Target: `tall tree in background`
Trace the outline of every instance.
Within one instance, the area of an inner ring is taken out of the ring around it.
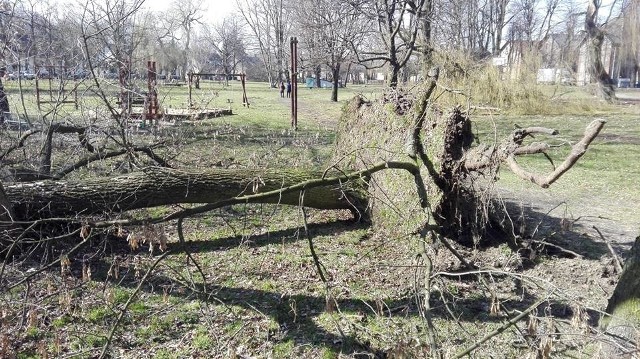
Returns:
[[[214,58],[218,60],[214,64],[216,68],[215,71],[221,71],[226,75],[237,72],[237,68],[246,55],[245,51],[243,30],[241,25],[235,17],[225,17],[222,22],[216,24],[207,31],[206,38],[207,47],[214,52]],[[225,76],[225,83],[228,79],[228,76]]]
[[[578,4],[576,0],[568,0],[560,4],[559,15],[560,15],[559,28],[560,34],[564,34],[564,37],[560,43],[561,48],[556,48],[553,54],[549,54],[557,59],[556,63],[560,64],[564,68],[571,69],[573,72],[577,70],[579,59],[579,45],[583,37],[581,33],[583,28],[582,23],[582,14],[583,10],[582,5]]]
[[[339,0],[303,0],[297,4],[296,9],[298,24],[303,44],[309,51],[312,63],[317,64],[324,63],[331,71],[333,85],[331,96],[331,101],[337,102],[341,67],[352,58],[352,44],[359,43],[363,33],[360,12],[356,11],[350,4]]]
[[[154,50],[150,52],[151,57],[158,61],[158,71],[172,71],[178,68],[182,62],[182,51],[180,48],[177,37],[176,27],[173,23],[172,19],[168,19],[165,13],[156,13],[152,15],[156,18],[155,25],[155,29],[153,37],[155,46]]]
[[[586,44],[588,50],[589,72],[592,80],[596,85],[596,95],[601,98],[609,102],[613,101],[616,92],[611,84],[611,79],[604,67],[602,61],[602,47],[604,39],[604,33],[597,23],[598,14],[601,4],[601,0],[589,0],[585,18],[585,30],[587,35]]]
[[[193,35],[195,24],[202,24],[203,12],[203,0],[175,0],[171,6],[171,19],[173,24],[177,26],[181,33],[180,40],[184,44],[182,56],[182,72],[183,78],[188,72],[193,71],[191,42]]]
[[[393,88],[397,87],[401,71],[411,58],[418,45],[419,30],[426,25],[432,24],[424,19],[430,19],[432,9],[431,0],[372,0],[359,5],[359,8],[370,21],[376,23],[377,27],[375,33],[381,46],[381,50],[368,50],[360,49],[357,53],[359,62],[370,68],[388,66],[388,85]],[[430,40],[423,37],[430,34],[430,28],[422,32],[422,44],[428,44]]]
[[[514,16],[509,14],[510,10],[516,6],[509,6],[512,0],[450,0],[445,3],[439,3],[433,12],[433,25],[436,29],[436,42],[444,49],[448,51],[459,51],[467,54],[471,54],[477,57],[499,56],[505,46],[502,38],[505,27],[510,23]]]
[[[236,0],[240,12],[247,23],[252,33],[267,73],[270,85],[285,79],[287,63],[286,58],[287,35],[290,27],[290,11],[285,5],[284,0]]]
[[[621,53],[622,65],[620,71],[620,76],[630,78],[632,86],[640,81],[638,74],[640,71],[640,0],[627,0],[623,5],[623,34],[622,39],[623,43],[621,47]]]
[[[510,0],[490,0],[489,3],[490,8],[489,9],[490,16],[492,20],[489,32],[491,38],[492,46],[491,53],[495,56],[500,56],[504,46],[502,43],[503,30],[510,20],[507,17],[507,10]]]
[[[418,41],[422,61],[422,65],[425,69],[431,67],[431,63],[433,50],[432,38],[434,18],[433,17],[433,0],[429,0],[424,3],[422,11],[418,19],[420,23],[419,26],[420,31]]]

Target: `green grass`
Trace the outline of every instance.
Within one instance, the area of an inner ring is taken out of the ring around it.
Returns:
[[[503,166],[498,184],[517,191],[531,191],[571,203],[577,215],[580,209],[589,207],[596,208],[595,215],[618,219],[630,225],[640,221],[640,214],[631,204],[640,202],[640,191],[630,190],[635,187],[640,174],[640,164],[637,160],[640,155],[640,117],[632,115],[608,115],[597,118],[604,118],[607,122],[601,132],[578,163],[547,190],[540,189],[535,185],[514,176],[510,170]],[[559,130],[558,136],[546,136],[540,135],[527,141],[545,141],[558,146],[548,153],[556,166],[569,154],[570,146],[581,139],[585,128],[595,117],[591,116],[518,116],[501,116],[493,118],[475,118],[474,122],[481,142],[492,143],[494,136],[493,127],[494,121],[499,131],[495,136],[500,140],[506,137],[516,124],[521,127],[540,126]],[[526,169],[539,173],[550,173],[554,166],[542,155],[520,156],[517,161]],[[599,203],[618,204],[600,207]]]
[[[292,357],[294,354],[294,349],[295,343],[291,340],[289,340],[284,342],[276,344],[274,347],[273,352],[274,357],[279,358],[285,358]]]
[[[228,87],[216,81],[201,81],[201,89],[192,88],[192,100],[197,108],[231,108],[236,115],[225,119],[231,125],[251,128],[255,130],[267,128],[271,130],[286,130],[290,128],[290,99],[280,97],[277,89],[269,87],[267,83],[257,82],[247,82],[246,89],[250,107],[245,107],[242,103],[242,88],[239,81],[230,81]],[[330,102],[331,89],[310,89],[303,86],[299,87],[299,128],[304,131],[328,130],[321,119],[337,120],[343,102],[358,93],[371,98],[380,92],[380,86],[355,85],[339,89],[339,102]],[[22,81],[20,86],[16,81],[4,81],[12,112],[23,114],[26,112],[30,118],[36,120],[53,107],[44,103],[39,111],[36,101],[35,81]],[[93,81],[85,80],[81,82],[65,81],[63,86],[67,89],[77,86],[79,109],[75,109],[73,105],[64,104],[60,108],[60,117],[79,117],[104,105],[103,101],[94,93],[96,87]],[[187,108],[189,100],[189,86],[168,86],[160,84],[157,88],[159,103],[162,108]],[[115,81],[100,79],[101,88],[113,106],[117,108],[115,100],[120,92]],[[136,86],[146,91],[146,83],[140,81]],[[49,93],[45,92],[40,95],[42,100],[49,100]],[[48,88],[47,80],[40,82],[40,87]],[[58,80],[53,80],[54,90],[60,86]]]
[[[415,306],[415,292],[421,291],[416,256],[420,246],[412,238],[379,234],[362,225],[342,222],[349,214],[308,210],[314,246],[330,278],[331,293],[339,302],[340,312],[326,313],[326,290],[311,258],[298,209],[267,205],[242,205],[184,220],[186,240],[199,242],[190,248],[206,278],[206,286],[193,262],[180,251],[173,252],[158,266],[127,311],[112,344],[114,356],[127,347],[124,357],[152,356],[160,358],[249,356],[271,355],[275,358],[338,358],[354,356],[356,352],[401,350],[416,358],[425,353],[425,326]],[[247,90],[252,106],[243,108],[238,82],[227,88],[205,82],[197,94],[204,105],[227,107],[230,98],[234,116],[206,120],[196,126],[179,127],[187,141],[179,150],[166,149],[176,167],[210,168],[213,163],[231,158],[239,166],[277,166],[322,167],[331,152],[336,123],[344,103],[329,102],[330,90],[300,88],[299,132],[290,132],[289,103],[264,83],[249,83]],[[630,223],[640,223],[638,211],[629,205],[640,201],[636,180],[640,174],[639,154],[640,120],[623,109],[606,115],[608,122],[603,132],[573,170],[546,191],[516,178],[503,167],[499,184],[513,190],[526,200],[529,194],[569,203],[577,217],[588,207],[600,214]],[[120,309],[138,284],[132,263],[145,264],[153,260],[144,249],[134,253],[125,246],[121,251],[99,253],[108,258],[85,256],[101,263],[94,271],[95,282],[83,285],[78,277],[63,279],[78,287],[70,311],[61,310],[56,296],[45,297],[48,282],[60,283],[58,267],[31,285],[43,298],[37,302],[51,314],[35,328],[17,334],[16,343],[42,339],[42,333],[58,334],[64,355],[96,356]],[[490,318],[486,311],[487,295],[476,282],[468,280],[437,280],[433,289],[437,330],[451,355],[502,324],[501,318]],[[495,122],[498,139],[505,137],[515,126],[537,125],[559,129],[560,134],[553,144],[576,143],[585,127],[600,111],[589,105],[578,115],[545,116],[473,115],[478,135],[483,142],[492,141]],[[540,288],[525,283],[516,285],[507,278],[491,278],[509,298],[508,309],[523,310],[527,303],[521,297],[537,295]],[[505,244],[490,248],[461,249],[480,266],[491,266],[495,257],[507,258],[514,255]],[[482,347],[476,357],[487,357],[498,346],[511,357],[523,357],[523,351],[510,345],[520,335],[515,330]],[[162,105],[177,107],[186,104],[186,88],[159,88]],[[4,302],[17,306],[6,323],[19,322],[25,287],[2,293]],[[601,308],[612,279],[596,275],[597,293],[588,292],[588,300],[599,301],[592,307]],[[378,97],[379,87],[353,86],[340,90],[341,101],[361,92],[369,98]],[[459,270],[458,260],[440,248],[436,264],[438,270]],[[551,170],[550,163],[538,155],[521,161],[528,168],[543,172]],[[106,271],[116,254],[123,262],[120,278],[106,278]],[[99,103],[86,92],[80,112],[64,107],[76,115]],[[564,272],[581,272],[574,262],[558,261]],[[588,99],[574,87],[560,99]],[[158,208],[141,213],[139,218],[167,213],[174,209]],[[556,164],[567,154],[566,146],[550,152]],[[457,317],[452,321],[438,294],[445,296]],[[557,259],[547,255],[535,265],[553,265]],[[167,225],[167,237],[176,242],[175,226]],[[580,282],[575,297],[587,295],[584,283]],[[378,313],[377,303],[394,311]],[[598,261],[588,261],[583,268],[598,267]],[[12,106],[19,103],[15,92],[10,93]],[[30,112],[36,107],[25,97]],[[581,110],[581,103],[570,110]]]
[[[195,333],[193,340],[193,345],[196,349],[201,350],[206,350],[211,348],[214,346],[214,342],[212,340],[208,331],[205,327],[197,327]]]
[[[100,323],[104,321],[105,319],[110,318],[116,314],[109,308],[105,307],[98,307],[92,309],[86,314],[86,318],[89,322],[94,323]]]

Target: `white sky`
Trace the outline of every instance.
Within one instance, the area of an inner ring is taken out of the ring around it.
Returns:
[[[204,19],[206,23],[216,23],[222,21],[223,18],[234,13],[237,6],[236,1],[237,0],[191,0],[196,2],[201,1],[205,10],[205,17]],[[170,4],[174,2],[181,2],[181,0],[145,0],[143,7],[153,11],[164,11],[168,9]],[[615,2],[619,6],[622,2],[622,0],[602,0],[602,5],[600,13],[600,17],[605,17],[609,14],[610,5]],[[76,2],[81,2],[84,0],[52,0],[61,3],[68,4]],[[578,8],[582,7],[586,8],[588,0],[577,0]],[[541,1],[539,6],[543,6],[544,1]]]
[[[202,0],[203,7],[205,8],[205,21],[208,23],[216,23],[222,21],[223,18],[233,13],[237,7],[236,0]],[[153,11],[163,11],[169,8],[170,4],[176,1],[180,2],[180,0],[145,0],[144,7]],[[195,1],[199,0],[192,0]]]

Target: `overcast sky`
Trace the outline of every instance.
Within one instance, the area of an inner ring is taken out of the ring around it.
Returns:
[[[221,21],[224,17],[234,13],[237,6],[236,0],[203,0],[203,6],[207,8],[206,15],[206,21],[209,23]],[[145,7],[146,7],[155,11],[166,10],[172,2],[177,0],[145,0]],[[623,0],[602,0],[601,10],[600,15],[606,17],[609,12],[609,6],[613,3],[621,4]],[[585,11],[589,0],[578,0],[577,3],[579,6],[583,6]],[[544,6],[545,1],[540,1],[539,6]]]
[[[221,21],[225,16],[229,15],[235,11],[237,5],[235,0],[203,0],[203,7],[207,8],[205,15],[205,21],[208,23],[213,23]],[[177,0],[145,0],[145,7],[153,11],[162,11],[168,9],[171,3]]]
[[[205,23],[215,23],[221,21],[224,17],[233,14],[237,6],[236,0],[202,0],[203,5],[206,9],[205,16]],[[144,8],[154,11],[163,11],[167,10],[172,2],[181,1],[179,0],[145,0]],[[623,0],[602,0],[602,6],[600,14],[601,17],[606,17],[609,13],[609,5],[613,3],[621,4]],[[53,0],[65,3],[81,3],[85,0]],[[577,0],[578,7],[582,6],[586,10],[588,0]],[[544,6],[545,1],[540,1],[539,6]],[[614,16],[617,15],[614,11]]]

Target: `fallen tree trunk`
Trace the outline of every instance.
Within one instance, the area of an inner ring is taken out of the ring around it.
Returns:
[[[420,169],[412,162],[389,161],[376,164],[363,170],[330,177],[328,172],[303,171],[287,169],[274,170],[222,169],[196,172],[156,167],[147,167],[144,171],[107,179],[95,179],[83,181],[45,181],[7,185],[7,194],[12,200],[12,209],[19,219],[28,219],[99,214],[168,205],[188,203],[208,203],[206,210],[241,203],[276,203],[290,205],[300,205],[320,209],[348,209],[362,217],[368,200],[366,184],[372,174],[389,169],[401,169],[413,175],[415,184],[421,184]],[[418,198],[426,198],[424,191],[418,188]]]
[[[300,189],[279,191],[313,179],[321,179],[320,183],[314,183],[305,190],[304,205],[321,209],[353,209],[366,200],[363,194],[355,188],[357,181],[351,184],[351,189],[335,185],[336,181],[322,180],[323,173],[315,171],[305,171],[286,169],[271,170],[221,169],[202,171],[189,171],[155,167],[149,167],[142,171],[111,178],[103,178],[80,181],[40,181],[36,182],[7,184],[5,190],[12,203],[14,213],[22,219],[84,215],[125,211],[142,208],[185,203],[215,203],[238,197],[274,191],[273,195],[260,197],[258,202],[299,205]]]

